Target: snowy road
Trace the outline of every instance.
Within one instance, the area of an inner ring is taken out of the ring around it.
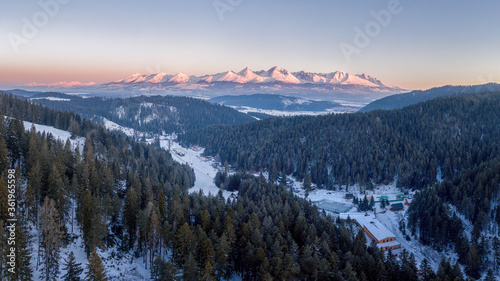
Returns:
[[[214,184],[213,180],[218,170],[211,166],[215,162],[209,161],[199,155],[203,154],[203,149],[196,151],[192,149],[182,147],[177,143],[173,142],[171,148],[171,154],[174,160],[180,163],[187,164],[194,169],[196,178],[194,186],[188,190],[190,193],[202,191],[206,196],[207,194],[217,195],[220,189]],[[163,149],[168,149],[168,141],[162,140],[160,144]],[[231,192],[223,190],[223,196],[227,199],[231,194]]]

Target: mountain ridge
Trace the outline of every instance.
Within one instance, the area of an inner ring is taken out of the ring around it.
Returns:
[[[32,83],[25,85],[22,89],[45,91],[59,91],[80,93],[84,92],[99,96],[121,97],[143,95],[175,95],[208,98],[226,95],[237,95],[261,93],[282,95],[319,100],[331,101],[342,100],[348,102],[357,102],[361,105],[365,105],[372,101],[389,95],[407,91],[396,86],[389,86],[378,79],[365,74],[353,74],[338,70],[330,73],[308,72],[304,71],[292,72],[280,67],[275,66],[267,70],[255,71],[247,67],[239,71],[230,70],[222,72],[197,76],[182,72],[171,74],[161,72],[144,74],[135,73],[121,79],[101,84],[73,82],[45,83]]]
[[[458,86],[449,85],[423,90],[412,91],[410,92],[387,96],[378,100],[372,102],[360,109],[360,112],[367,112],[375,110],[387,110],[396,109],[415,104],[440,97],[458,95],[463,95],[484,92],[500,91],[500,84],[492,83],[480,85]]]

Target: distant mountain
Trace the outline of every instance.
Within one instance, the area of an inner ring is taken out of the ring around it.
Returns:
[[[361,109],[360,112],[368,112],[373,110],[382,109],[387,110],[400,108],[433,99],[438,97],[456,95],[460,95],[492,91],[500,91],[500,84],[490,83],[489,84],[470,86],[444,86],[422,91],[421,90],[388,96],[372,102]]]
[[[365,74],[357,75],[339,71],[329,73],[301,72],[290,72],[285,69],[276,66],[266,70],[254,71],[247,67],[238,72],[230,71],[199,76],[188,75],[182,72],[173,75],[165,73],[147,74],[136,73],[122,79],[107,83],[99,84],[74,82],[66,83],[38,84],[32,83],[25,86],[30,89],[45,90],[58,90],[66,92],[83,92],[109,96],[124,96],[169,94],[174,95],[212,97],[227,95],[254,94],[259,93],[284,95],[304,98],[326,100],[344,100],[350,102],[354,101],[366,104],[376,99],[389,95],[404,92],[402,88],[389,86],[377,79]]]
[[[14,95],[22,97],[30,97],[37,94],[42,93],[39,91],[28,91],[20,89],[13,89],[11,90],[6,90],[3,92],[7,93],[11,93]]]
[[[225,105],[233,107],[247,107],[266,110],[289,111],[324,111],[342,106],[338,103],[327,101],[317,101],[286,96],[266,94],[254,94],[252,95],[226,96],[215,97],[209,100],[211,102]]]

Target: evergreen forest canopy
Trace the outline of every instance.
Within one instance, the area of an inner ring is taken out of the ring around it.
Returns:
[[[175,96],[143,96],[128,98],[117,98],[113,99],[98,97],[86,98],[58,93],[40,93],[31,97],[34,102],[42,104],[52,109],[63,111],[69,110],[100,123],[102,123],[101,116],[122,126],[129,127],[141,132],[159,134],[163,132],[170,134],[200,129],[217,124],[241,124],[256,121],[253,117],[239,112],[231,108],[195,98]],[[46,99],[44,97],[54,97],[60,99]]]
[[[0,118],[0,167],[2,174],[0,181],[0,199],[6,196],[6,169],[15,168],[19,187],[16,194],[18,201],[18,221],[17,274],[14,280],[30,280],[37,269],[45,280],[59,278],[60,249],[72,241],[73,213],[82,232],[84,245],[89,261],[85,274],[87,279],[107,280],[101,259],[95,252],[96,248],[115,248],[122,254],[132,253],[141,257],[152,272],[153,280],[219,280],[238,274],[247,280],[418,280],[417,269],[413,255],[403,251],[399,260],[390,255],[385,255],[374,245],[367,247],[364,232],[352,233],[352,223],[335,222],[305,200],[292,195],[285,186],[267,182],[264,178],[243,175],[238,178],[239,200],[224,200],[222,195],[204,197],[201,193],[188,194],[187,189],[193,185],[194,176],[190,167],[174,163],[169,153],[156,146],[138,143],[120,134],[111,133],[73,113],[55,111],[5,95],[0,95],[0,111],[11,118]],[[63,143],[46,134],[37,133],[32,127],[27,132],[19,118],[72,131],[76,135],[86,137],[83,152],[72,150],[70,142]],[[443,259],[437,274],[425,262],[420,269],[428,280],[463,279],[457,264],[451,265]],[[4,200],[0,202],[0,240],[0,274],[6,278],[5,250],[6,233],[4,226],[7,214]],[[76,280],[81,269],[74,259],[69,258],[64,264],[66,272],[65,280]],[[30,249],[36,246],[37,237],[29,237],[29,228],[36,229],[40,240],[40,258],[32,256]]]
[[[397,110],[309,117],[272,118],[243,125],[219,125],[196,131],[190,131],[179,137],[184,145],[196,144],[205,147],[205,154],[219,157],[222,162],[227,161],[239,170],[266,170],[270,172],[271,179],[276,179],[281,174],[294,175],[298,180],[302,180],[307,176],[320,187],[331,189],[337,186],[359,184],[364,187],[371,188],[376,184],[392,182],[396,177],[398,186],[417,189],[434,184],[438,178],[450,179],[462,171],[473,168],[497,156],[500,152],[500,92],[457,97],[441,98]]]

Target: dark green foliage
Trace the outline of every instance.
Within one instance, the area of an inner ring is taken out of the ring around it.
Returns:
[[[162,193],[171,196],[173,190],[183,192],[194,184],[194,172],[189,166],[175,163],[168,152],[158,147],[138,143],[117,133],[110,133],[102,127],[81,119],[78,115],[67,112],[56,112],[40,106],[5,95],[0,95],[0,108],[11,115],[10,119],[0,118],[0,164],[2,169],[0,179],[0,197],[7,198],[4,176],[11,163],[16,163],[16,180],[19,185],[16,194],[18,201],[18,221],[33,223],[32,227],[38,228],[40,243],[39,257],[31,257],[30,253],[35,246],[34,240],[26,236],[28,230],[17,229],[17,270],[15,280],[30,280],[32,275],[33,262],[40,259],[41,277],[45,280],[51,280],[58,275],[60,260],[59,250],[70,239],[65,225],[71,224],[74,212],[83,232],[86,251],[90,254],[105,241],[107,246],[113,246],[120,240],[125,241],[123,230],[125,224],[118,215],[123,212],[123,200],[126,194],[125,189],[132,190],[137,187],[135,217],[139,211],[147,214],[147,228],[149,232],[138,241],[139,245],[151,248],[150,253],[157,252],[160,238],[160,223],[165,222],[165,218],[160,222],[158,215],[161,210],[166,216],[166,203],[163,197],[163,208],[156,209],[156,194]],[[73,150],[69,142],[63,143],[50,134],[35,132],[33,126],[31,131],[26,131],[18,117],[45,125],[51,125],[64,130],[71,129],[75,135],[86,136],[84,150]],[[0,201],[0,221],[6,218],[5,200]],[[0,259],[0,278],[5,276],[4,254]],[[148,206],[152,206],[148,213],[140,209]],[[137,233],[133,224],[130,233]],[[5,238],[5,233],[1,231],[0,238]],[[73,205],[77,205],[77,210],[73,211]],[[5,249],[0,247],[1,252],[5,254]]]
[[[81,267],[81,263],[77,263],[73,252],[70,252],[64,264],[63,270],[65,270],[66,274],[62,276],[63,280],[66,281],[81,281],[80,276],[83,271],[83,268]]]
[[[488,269],[486,278],[483,280],[488,281],[495,281],[498,279],[495,276],[495,275],[492,269],[490,269],[492,268]]]
[[[170,260],[166,262],[161,258],[158,256],[155,260],[152,268],[151,279],[154,280],[161,281],[165,280],[174,281],[180,281],[181,279],[179,276],[179,271],[172,261]]]
[[[106,271],[102,262],[99,256],[96,252],[92,252],[89,257],[88,259],[87,272],[86,270],[85,280],[92,281],[107,281],[108,279],[106,275]]]
[[[94,118],[99,121],[95,116],[103,117],[116,123],[123,126],[129,127],[142,132],[156,133],[167,132],[165,133],[181,132],[204,128],[211,125],[218,124],[240,124],[254,121],[256,120],[252,117],[225,106],[210,103],[204,100],[187,97],[171,96],[145,96],[122,99],[112,99],[96,97],[83,99],[83,98],[72,96],[65,96],[72,101],[57,102],[44,99],[40,99],[36,101],[50,108],[58,110],[70,110],[85,117]]]
[[[473,94],[487,90],[494,91],[500,91],[500,85],[492,83],[484,85],[464,86],[446,86],[434,88],[427,90],[418,90],[407,93],[398,94],[385,97],[381,99],[372,102],[361,109],[360,112],[367,112],[382,109],[387,110],[396,109],[415,104],[440,97],[464,95]]]
[[[175,263],[184,269],[184,278],[197,280],[201,279],[228,278],[237,273],[245,279],[256,280],[296,280],[300,279],[321,280],[344,280],[345,276],[364,276],[365,280],[378,280],[384,274],[394,276],[394,280],[404,280],[402,276],[406,276],[411,280],[415,280],[417,268],[413,257],[408,257],[401,267],[395,259],[384,261],[378,250],[366,249],[366,239],[363,232],[359,233],[352,242],[348,229],[341,225],[336,225],[331,217],[322,216],[316,207],[310,205],[308,201],[294,196],[285,186],[267,182],[264,178],[241,174],[240,178],[238,200],[229,204],[218,195],[206,197],[200,194],[191,194],[188,200],[175,199],[183,196],[175,195],[167,201],[168,210],[167,217],[179,217],[178,211],[183,209],[183,202],[189,202],[189,212],[192,216],[191,223],[185,221],[177,230],[175,236],[169,236],[173,241],[166,244],[173,245]],[[378,266],[379,262],[392,269],[386,273]],[[173,223],[179,219],[172,219]]]
[[[500,152],[500,132],[497,127],[500,122],[500,93],[488,93],[469,96],[442,98],[397,110],[365,113],[332,115],[313,117],[303,117],[273,118],[237,126],[214,126],[203,130],[186,132],[181,138],[183,144],[198,144],[205,147],[205,154],[214,156],[218,154],[222,162],[226,160],[240,170],[271,170],[274,162],[277,166],[277,170],[296,175],[299,180],[303,180],[309,171],[312,182],[322,187],[331,187],[335,184],[350,185],[358,183],[369,188],[372,184],[391,182],[397,174],[399,186],[418,189],[435,183],[439,168],[444,179],[449,179],[458,173],[495,157]]]

